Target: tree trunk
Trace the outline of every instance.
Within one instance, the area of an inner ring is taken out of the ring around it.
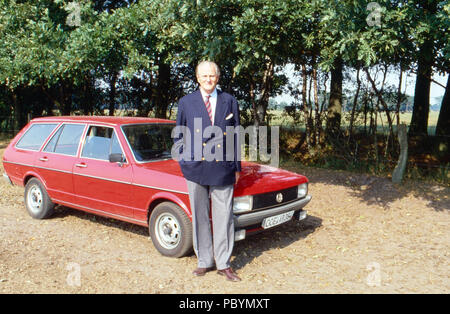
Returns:
[[[396,120],[397,128],[400,124],[400,109],[402,98],[401,88],[403,75],[403,69],[404,68],[400,67],[400,73],[398,86],[397,95],[396,115]]]
[[[318,90],[317,70],[314,65],[312,76],[314,89],[314,94],[315,114],[315,119],[314,136],[314,140],[316,146],[319,142],[319,141],[321,126],[319,110],[320,103],[319,105]]]
[[[60,91],[59,99],[60,97],[60,103],[59,101],[60,108],[59,108],[62,115],[66,116],[70,115],[72,108],[72,90],[70,84],[66,84],[65,80],[60,83],[59,93]]]
[[[408,144],[407,129],[405,124],[402,124],[398,126],[398,138],[400,146],[400,154],[398,162],[393,172],[392,177],[392,182],[395,183],[401,183],[402,180],[404,175],[407,163],[408,157]]]
[[[383,85],[381,89],[382,90],[378,90],[374,81],[370,75],[368,69],[365,69],[366,74],[368,79],[371,84],[373,89],[376,94],[378,99],[377,106],[378,108],[378,103],[381,103],[385,111],[389,126],[389,136],[392,137],[393,135],[393,123],[390,115],[388,106],[384,100],[382,95],[384,86],[384,79],[383,81]],[[387,69],[384,73],[384,78],[386,77]]]
[[[359,94],[361,85],[361,81],[359,76],[360,70],[358,67],[356,76],[357,82],[357,88],[356,93],[354,97],[354,100],[351,115],[350,119],[349,134],[349,139],[352,137],[354,120],[355,120],[355,114],[358,101]]]
[[[378,118],[378,110],[380,99],[377,99],[377,102],[373,109],[374,111],[373,131],[374,148],[375,162],[375,171],[378,172],[379,164],[378,144],[377,132]]]
[[[437,123],[436,130],[436,135],[450,135],[450,74],[449,74],[445,91],[444,98],[443,98]]]
[[[155,115],[157,118],[161,118],[165,119],[167,116],[167,111],[169,104],[170,80],[170,65],[163,62],[165,58],[164,56],[160,58],[159,63],[157,83],[156,97],[155,108]]]
[[[413,112],[411,120],[409,134],[427,135],[428,121],[430,102],[429,103],[432,68],[434,61],[434,38],[429,34],[429,38],[425,39],[424,43],[419,47],[417,76],[415,85],[414,102]],[[422,5],[424,10],[430,15],[435,14],[437,10],[437,1],[423,1]]]
[[[13,128],[14,134],[15,134],[21,130],[25,125],[26,124],[25,117],[23,110],[22,102],[18,99],[17,95],[17,91],[18,87],[16,89],[12,91],[12,99],[14,111],[14,123]]]
[[[138,95],[139,95],[137,100],[136,98],[137,116],[142,117],[148,117],[152,107],[154,96],[155,91],[153,87],[153,75],[150,73],[145,73],[143,78],[134,78],[133,80],[136,87],[139,90]]]
[[[95,96],[95,78],[93,78],[90,74],[86,74],[85,76],[85,80],[84,89],[85,87],[84,101],[82,105],[83,114],[87,115],[92,114],[93,114],[94,110]]]
[[[426,135],[427,133],[429,111],[430,101],[429,103],[432,68],[432,64],[433,52],[432,42],[427,40],[421,48],[418,63],[418,68],[415,86],[413,112],[410,125],[409,133],[412,134]]]
[[[257,112],[257,106],[255,96],[255,84],[252,78],[253,77],[248,77],[249,83],[249,92],[251,105],[252,111],[252,115],[254,123],[255,126],[259,126]]]
[[[343,68],[343,63],[341,59],[337,59],[334,63],[334,67],[331,71],[330,95],[329,99],[328,114],[326,130],[327,135],[332,137],[337,136],[340,130],[341,117],[342,113],[342,98]]]
[[[51,93],[45,85],[45,81],[43,80],[41,80],[41,82],[40,86],[43,93],[43,94],[47,96],[46,108],[47,116],[53,116],[53,109],[56,107],[54,106],[59,107],[59,102],[55,99]]]
[[[302,63],[302,92],[303,114],[305,121],[305,132],[308,151],[311,147],[311,126],[309,114],[309,105],[307,99],[307,74],[306,65]]]
[[[273,78],[274,72],[274,64],[272,60],[268,57],[266,57],[266,66],[264,71],[262,83],[261,96],[259,100],[256,104],[256,110],[255,115],[256,119],[255,122],[255,126],[265,125],[266,114],[269,101],[270,93],[272,89]]]
[[[116,94],[116,86],[118,75],[118,73],[117,72],[113,72],[112,75],[110,82],[109,102],[109,116],[114,116],[115,109],[115,105],[116,101],[115,102]]]

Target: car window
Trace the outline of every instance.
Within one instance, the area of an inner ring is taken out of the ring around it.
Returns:
[[[74,124],[64,124],[53,136],[49,142],[44,149],[44,151],[57,153],[75,156],[77,153],[79,142],[84,129],[84,125]]]
[[[16,145],[17,148],[30,150],[34,150],[36,151],[40,149],[40,148],[47,138],[55,128],[58,124],[33,124],[26,132],[21,138]]]
[[[90,126],[87,133],[86,138],[82,152],[81,156],[87,158],[91,158],[105,160],[109,160],[109,155],[114,153],[119,154],[123,154],[118,140],[113,128],[107,127],[94,126]]]
[[[171,133],[174,125],[153,124],[141,124],[137,125],[129,125],[122,127],[135,157],[137,161],[141,161],[143,162],[158,159],[162,159],[171,158],[171,152],[172,142]]]
[[[64,128],[64,125],[60,127],[56,133],[55,133],[47,144],[43,151],[48,152],[53,152],[55,151],[55,147],[61,133]]]
[[[119,141],[115,133],[114,132],[111,141],[111,149],[110,153],[112,154],[116,154],[119,153],[123,154],[122,151],[121,147],[119,143]]]

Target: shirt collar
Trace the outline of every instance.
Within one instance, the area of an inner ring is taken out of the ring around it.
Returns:
[[[213,98],[216,98],[217,96],[217,89],[215,88],[213,92],[210,94],[209,94],[205,92],[201,89],[200,90],[201,93],[204,100],[206,97],[206,96],[210,95],[212,99]]]

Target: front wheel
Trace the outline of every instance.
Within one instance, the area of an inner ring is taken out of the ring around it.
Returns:
[[[168,202],[164,202],[155,207],[150,217],[149,224],[149,232],[153,243],[157,250],[163,255],[173,257],[181,257],[187,255],[192,251],[192,224],[188,216],[180,207],[173,203]]]
[[[49,197],[45,188],[41,182],[35,178],[31,178],[27,183],[25,187],[25,191],[24,195],[25,203],[28,213],[35,219],[44,219],[49,217],[53,214],[54,210],[54,204]]]

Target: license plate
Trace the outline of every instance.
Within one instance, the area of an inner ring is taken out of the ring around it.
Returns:
[[[262,227],[265,229],[270,228],[288,221],[292,219],[294,212],[295,211],[291,211],[284,213],[270,217],[264,219],[262,223]]]

